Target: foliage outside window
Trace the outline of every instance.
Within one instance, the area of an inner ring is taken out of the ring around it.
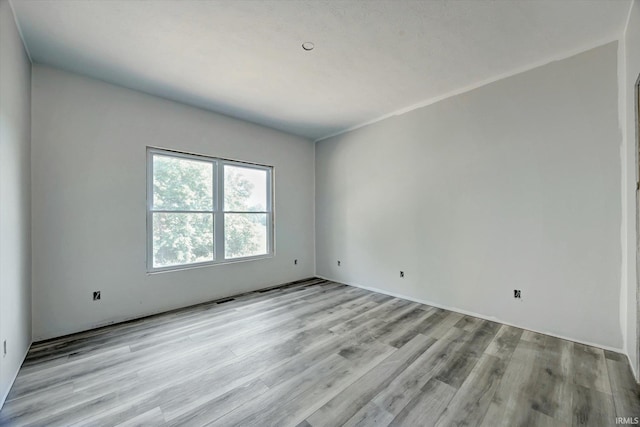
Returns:
[[[147,218],[148,226],[148,271],[157,271],[243,259],[264,257],[272,254],[272,167],[256,165],[150,148],[148,154]]]

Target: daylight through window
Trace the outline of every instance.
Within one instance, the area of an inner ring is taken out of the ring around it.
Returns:
[[[234,260],[264,257],[272,254],[272,167],[257,165],[149,148],[148,153],[147,219],[148,227],[148,271],[158,271]]]

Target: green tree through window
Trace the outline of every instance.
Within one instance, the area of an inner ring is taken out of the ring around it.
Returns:
[[[225,258],[234,258],[251,256],[263,253],[266,249],[266,213],[260,213],[266,211],[266,194],[259,194],[256,188],[257,183],[266,184],[266,171],[233,166],[225,164],[224,173],[225,245]]]
[[[152,224],[150,246],[152,252],[150,268],[157,269],[188,264],[214,262],[230,259],[264,255],[269,253],[268,234],[271,216],[269,195],[271,171],[268,167],[242,165],[215,159],[202,159],[189,156],[165,154],[154,150],[149,154],[152,168],[149,220]],[[216,196],[224,191],[224,212],[216,202]],[[223,233],[223,238],[216,238],[216,233]],[[223,167],[223,173],[217,173],[219,167]]]

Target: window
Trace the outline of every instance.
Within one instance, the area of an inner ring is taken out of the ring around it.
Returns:
[[[260,258],[271,255],[273,246],[272,167],[238,162],[202,156],[149,148],[147,154],[148,181],[147,188],[147,263],[149,271],[159,271],[245,259]]]

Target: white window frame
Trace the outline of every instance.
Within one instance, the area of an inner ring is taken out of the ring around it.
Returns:
[[[151,147],[147,147],[147,174],[146,207],[147,249],[147,272],[151,273],[180,270],[206,266],[270,258],[274,256],[274,238],[273,179],[273,166],[220,158]],[[182,264],[160,267],[153,267],[153,216],[154,212],[181,213],[207,213],[212,215],[213,221],[213,261]],[[153,209],[153,161],[154,155],[193,160],[212,164],[213,170],[213,210],[209,211],[195,210],[194,211]],[[261,170],[266,172],[267,178],[267,190],[266,211],[224,211],[224,169],[225,165]],[[266,214],[267,220],[267,252],[263,254],[245,257],[225,258],[225,250],[224,219],[225,213],[243,213]]]

